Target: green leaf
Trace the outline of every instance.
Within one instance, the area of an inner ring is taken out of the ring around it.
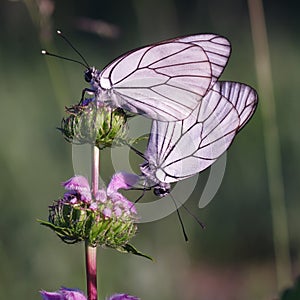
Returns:
[[[299,276],[295,283],[294,287],[286,289],[282,292],[280,300],[299,300],[300,298],[300,278]]]
[[[50,222],[45,221],[41,220],[38,219],[37,221],[42,225],[43,225],[49,228],[55,232],[59,238],[61,238],[65,243],[69,244],[73,244],[78,242],[82,240],[80,237],[81,236],[74,236],[72,232],[69,228],[60,227],[55,225]]]
[[[58,227],[56,226],[50,222],[42,220],[37,219],[37,222],[41,223],[40,224],[50,228],[53,230],[54,230]]]
[[[135,248],[133,245],[129,244],[126,244],[119,248],[122,248],[118,250],[122,251],[120,252],[125,252],[140,256],[141,256],[150,260],[153,261],[152,257],[148,256],[149,255],[144,254]]]

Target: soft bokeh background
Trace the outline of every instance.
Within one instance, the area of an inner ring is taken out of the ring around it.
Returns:
[[[85,289],[83,244],[71,246],[63,244],[52,232],[38,225],[36,218],[47,219],[47,206],[64,192],[59,184],[73,175],[71,146],[65,142],[57,130],[64,111],[64,106],[77,102],[84,87],[83,70],[79,65],[39,55],[43,47],[70,57],[77,57],[68,46],[55,35],[55,29],[61,28],[92,65],[101,68],[123,52],[145,44],[180,35],[204,32],[214,32],[228,37],[233,46],[233,52],[222,79],[245,82],[257,88],[253,46],[247,1],[232,0],[224,1],[174,0],[132,1],[126,0],[104,1],[53,1],[49,0],[31,1],[10,1],[0,0],[0,95],[1,99],[0,198],[0,299],[40,299],[38,289],[57,290],[61,285]],[[155,258],[154,264],[141,258],[100,249],[98,255],[100,300],[114,292],[125,292],[137,295],[144,300],[160,299],[169,300],[233,300],[274,299],[278,294],[272,232],[272,223],[264,147],[263,120],[260,107],[254,117],[238,137],[229,151],[226,172],[221,188],[210,205],[201,210],[196,206],[208,172],[199,177],[199,185],[186,205],[208,226],[203,231],[191,216],[182,211],[185,227],[190,239],[189,243],[184,242],[178,220],[175,214],[157,222],[142,224],[133,244]],[[285,191],[289,233],[289,247],[292,263],[292,279],[300,273],[299,254],[300,245],[299,226],[300,203],[298,194],[300,173],[298,166],[300,145],[299,124],[300,107],[299,92],[300,45],[299,40],[299,7],[296,1],[268,1],[264,2],[269,42],[281,151],[283,182]],[[101,169],[107,170],[107,179],[113,170],[103,153],[106,162]]]

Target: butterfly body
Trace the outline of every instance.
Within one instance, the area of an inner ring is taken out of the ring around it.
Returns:
[[[146,160],[146,162],[140,166],[141,171],[143,175],[142,175],[144,183],[143,185],[146,186],[153,187],[153,191],[156,196],[163,197],[169,194],[171,189],[171,185],[168,183],[163,182],[159,180],[157,175],[156,174],[157,170],[158,172],[159,170],[158,166],[154,163],[152,163],[147,160],[147,156],[145,156]]]

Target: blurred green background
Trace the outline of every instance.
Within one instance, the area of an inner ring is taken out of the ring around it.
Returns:
[[[59,183],[73,176],[71,145],[66,143],[57,129],[64,113],[64,106],[77,102],[84,87],[83,70],[79,65],[40,55],[40,49],[46,48],[69,57],[77,58],[68,45],[55,35],[55,29],[60,28],[83,54],[91,65],[101,68],[123,52],[142,45],[185,34],[212,32],[226,36],[232,43],[233,53],[221,79],[245,82],[257,89],[254,53],[247,1],[232,0],[224,1],[175,0],[131,1],[126,0],[104,1],[53,1],[49,0],[29,1],[10,1],[0,0],[0,70],[1,124],[0,173],[1,177],[0,244],[0,299],[41,299],[38,290],[55,290],[62,286],[85,289],[84,248],[82,244],[70,246],[64,244],[51,232],[37,223],[36,218],[47,219],[48,205],[64,193]],[[226,173],[220,189],[212,202],[201,211],[197,205],[208,172],[200,176],[199,185],[186,205],[207,225],[203,231],[191,216],[182,211],[185,227],[190,239],[188,243],[184,242],[176,214],[159,221],[140,225],[139,233],[133,242],[138,248],[156,258],[154,263],[135,256],[120,254],[110,250],[98,249],[99,299],[116,292],[124,292],[139,296],[144,300],[160,299],[169,300],[235,300],[274,299],[278,294],[272,232],[272,219],[268,187],[263,128],[264,121],[259,107],[254,117],[237,138],[228,152]],[[270,51],[282,164],[282,181],[285,191],[289,237],[289,249],[292,265],[291,279],[300,274],[300,251],[299,220],[300,205],[298,193],[300,173],[298,166],[300,145],[299,124],[300,106],[299,95],[300,41],[298,37],[300,28],[299,5],[294,1],[267,1],[264,4]],[[110,176],[113,171],[105,154],[102,169]]]

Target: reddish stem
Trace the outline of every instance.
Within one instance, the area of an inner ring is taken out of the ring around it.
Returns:
[[[91,247],[86,241],[85,247],[86,269],[87,290],[88,300],[97,300],[97,260],[96,256],[97,252],[97,247]],[[100,165],[99,154],[99,150],[96,146],[92,146],[92,192],[94,196],[98,190],[99,174]]]
[[[98,248],[89,246],[87,242],[85,246],[86,262],[86,272],[87,286],[87,290],[88,300],[97,300],[97,270],[96,253],[97,249]]]

